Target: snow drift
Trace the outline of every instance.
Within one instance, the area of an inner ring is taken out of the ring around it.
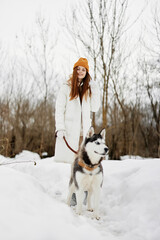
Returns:
[[[89,239],[110,240],[159,240],[160,232],[160,163],[160,159],[133,159],[126,157],[121,161],[103,161],[104,173],[104,181],[101,194],[100,211],[101,219],[98,221],[92,219],[92,213],[87,212],[84,205],[83,216],[76,216],[74,208],[69,208],[65,202],[67,194],[70,171],[70,164],[58,163],[54,162],[54,158],[48,158],[41,160],[38,154],[24,151],[13,159],[7,159],[0,155],[0,240],[62,240],[67,238],[81,240]]]

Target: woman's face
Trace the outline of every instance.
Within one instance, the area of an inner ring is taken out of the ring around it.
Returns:
[[[87,72],[85,67],[81,66],[78,66],[77,69],[78,80],[82,81],[82,79],[86,76],[86,72]]]

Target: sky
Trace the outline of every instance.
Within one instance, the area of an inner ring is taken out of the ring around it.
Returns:
[[[74,0],[20,0],[0,0],[0,37],[6,39],[14,36],[21,28],[26,27],[30,27],[33,22],[35,18],[35,16],[38,12],[42,12],[46,14],[50,17],[52,21],[57,21],[58,17],[59,16],[64,13],[63,12],[67,6],[72,6],[74,3]],[[156,1],[156,0],[135,0],[130,2],[131,13],[133,13],[130,15],[136,16],[145,3],[145,2],[152,3]],[[149,7],[146,11],[145,15],[149,16]],[[76,0],[75,2],[79,2],[81,0]],[[145,17],[144,14],[143,17]]]
[[[57,62],[55,63],[58,70],[61,69],[57,67],[61,65],[63,66],[63,75],[69,75],[71,70],[72,70],[72,66],[75,60],[77,60],[77,56],[73,56],[73,52],[68,51],[65,43],[63,43],[64,36],[62,36],[63,34],[61,19],[64,15],[66,8],[70,7],[74,4],[74,0],[18,0],[0,0],[0,44],[2,44],[12,56],[17,55],[20,48],[21,47],[17,43],[17,38],[19,42],[20,37],[26,33],[32,35],[34,31],[35,23],[37,15],[41,14],[43,16],[50,22],[50,25],[54,27],[54,31],[58,32],[58,36],[62,39],[59,39],[56,48],[56,56]],[[64,67],[70,62],[70,69]]]
[[[8,40],[11,36],[12,39],[20,30],[27,27],[31,27],[31,26],[35,19],[35,17],[38,12],[42,12],[47,14],[51,18],[52,22],[56,20],[59,13],[65,6],[69,2],[71,2],[71,0],[40,0],[0,0],[0,20],[1,18],[0,25],[0,36]]]
[[[4,44],[11,53],[14,49],[15,51],[15,46],[16,36],[18,36],[24,31],[29,32],[33,31],[33,26],[35,22],[36,16],[37,14],[42,13],[43,15],[48,17],[52,25],[58,31],[63,35],[63,29],[61,25],[61,19],[64,14],[66,9],[72,8],[74,4],[82,1],[78,0],[74,1],[75,0],[0,0],[0,43]],[[147,1],[148,5],[141,17],[134,26],[130,29],[131,35],[136,39],[141,30],[142,24],[148,24],[147,22],[150,16],[151,4],[157,0],[136,0],[132,1],[130,0],[130,23],[137,18],[141,10]],[[75,55],[68,49],[64,39],[66,38],[61,36],[62,40],[59,43],[57,50],[58,65],[62,64],[64,67],[66,63],[70,64],[70,68],[67,75],[71,69],[73,64],[77,59],[77,55],[75,52]]]

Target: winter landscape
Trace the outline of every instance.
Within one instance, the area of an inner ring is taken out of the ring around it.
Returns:
[[[102,189],[100,205],[100,212],[101,218],[99,221],[92,218],[92,213],[86,212],[84,207],[82,216],[76,216],[74,207],[68,207],[65,202],[67,194],[70,171],[70,164],[54,162],[54,157],[50,158],[40,159],[38,154],[27,151],[23,151],[13,159],[11,159],[0,156],[0,236],[0,240],[57,240],[70,239],[85,240],[89,239],[110,240],[159,240],[160,234],[160,173],[160,159],[156,159],[126,156],[120,161],[107,160],[103,161],[104,175],[104,181]]]
[[[50,0],[7,0],[0,2],[0,240],[144,240],[160,240],[160,90],[160,1],[156,0]],[[92,115],[92,124],[97,131],[103,127],[106,131],[106,144],[109,148],[109,156],[102,162],[104,173],[104,179],[100,201],[100,220],[93,219],[91,212],[86,211],[86,205],[83,206],[83,214],[79,216],[75,212],[75,207],[69,207],[66,203],[71,166],[66,163],[57,163],[54,158],[55,154],[55,135],[56,129],[55,114],[56,98],[62,84],[68,80],[73,71],[73,66],[80,56],[88,59],[91,78],[96,81],[100,89],[101,98],[99,111]]]

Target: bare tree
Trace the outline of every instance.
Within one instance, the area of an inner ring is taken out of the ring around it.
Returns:
[[[145,52],[147,49],[147,54],[145,54],[145,58],[143,58],[140,64],[143,76],[144,82],[144,86],[146,93],[147,94],[150,107],[150,112],[151,112],[150,116],[153,122],[152,124],[152,128],[156,134],[157,138],[156,149],[157,147],[157,156],[160,157],[160,98],[159,100],[160,84],[159,80],[160,78],[160,26],[160,18],[159,14],[160,6],[157,0],[154,7],[154,10],[152,11],[153,15],[151,23],[151,27],[149,30],[149,25],[147,28],[150,36],[152,36],[152,40],[151,42],[147,41],[144,40],[143,45],[145,49]]]
[[[102,0],[91,1],[93,0],[88,0],[80,6],[73,10],[72,21],[72,28],[69,27],[69,23],[67,27],[77,43],[76,46],[80,42],[89,55],[93,65],[94,79],[100,80],[102,81],[98,81],[103,88],[102,99],[102,112],[103,126],[107,131],[108,123],[107,117],[108,111],[109,88],[109,84],[111,77],[111,73],[113,76],[113,63],[117,56],[116,52],[117,52],[119,45],[120,39],[125,31],[124,27],[126,22],[125,16],[127,8],[128,2],[127,0],[124,0],[120,2],[116,0],[112,1]],[[83,22],[80,20],[83,19]]]
[[[79,41],[84,48],[84,49],[90,57],[93,67],[94,78],[99,82],[100,87],[102,90],[102,124],[108,133],[110,125],[109,114],[109,99],[110,101],[110,105],[114,106],[114,104],[111,100],[113,95],[116,94],[118,102],[124,114],[124,118],[126,119],[125,112],[123,106],[122,101],[118,95],[119,81],[116,88],[115,78],[119,78],[122,73],[120,73],[124,67],[127,57],[125,50],[124,44],[125,40],[123,36],[126,30],[127,26],[127,22],[126,13],[128,5],[128,0],[119,1],[117,0],[112,1],[102,0],[98,0],[94,1],[88,0],[80,6],[73,10],[72,21],[72,28],[67,25],[67,27],[72,35],[78,47]],[[93,127],[95,124],[95,120],[93,117]],[[126,126],[124,130],[124,134],[125,136]],[[106,134],[106,138],[108,138],[108,134]],[[119,158],[117,154],[116,158]],[[124,147],[125,148],[126,144],[124,144]],[[83,22],[80,20],[83,19]],[[124,152],[126,152],[124,148]]]
[[[56,81],[57,76],[56,72],[54,68],[54,54],[57,38],[55,33],[54,37],[51,33],[51,27],[49,22],[44,17],[39,15],[36,20],[37,32],[33,34],[33,36],[27,39],[26,50],[27,63],[29,68],[30,75],[33,80],[34,90],[38,96],[39,99],[43,100],[43,104],[41,106],[42,110],[41,121],[41,140],[39,152],[40,154],[44,151],[44,147],[45,143],[44,140],[45,130],[47,123],[47,102],[50,96],[52,96],[54,101],[53,93],[54,85]],[[34,91],[33,94],[34,96]],[[54,128],[53,131],[54,133]]]
[[[24,149],[38,152],[41,156],[43,151],[49,151],[49,155],[54,153],[54,110],[55,94],[54,89],[57,79],[57,75],[54,68],[55,64],[54,64],[56,40],[55,33],[51,32],[51,27],[48,21],[41,16],[37,17],[36,25],[34,32],[30,37],[25,37],[25,41],[18,34],[16,38],[18,47],[14,57],[8,56],[5,66],[3,61],[3,75],[1,79],[5,83],[0,85],[3,86],[3,95],[0,95],[0,112],[1,116],[0,121],[0,153],[9,156],[13,156]],[[24,42],[25,44],[25,52],[24,49]]]

